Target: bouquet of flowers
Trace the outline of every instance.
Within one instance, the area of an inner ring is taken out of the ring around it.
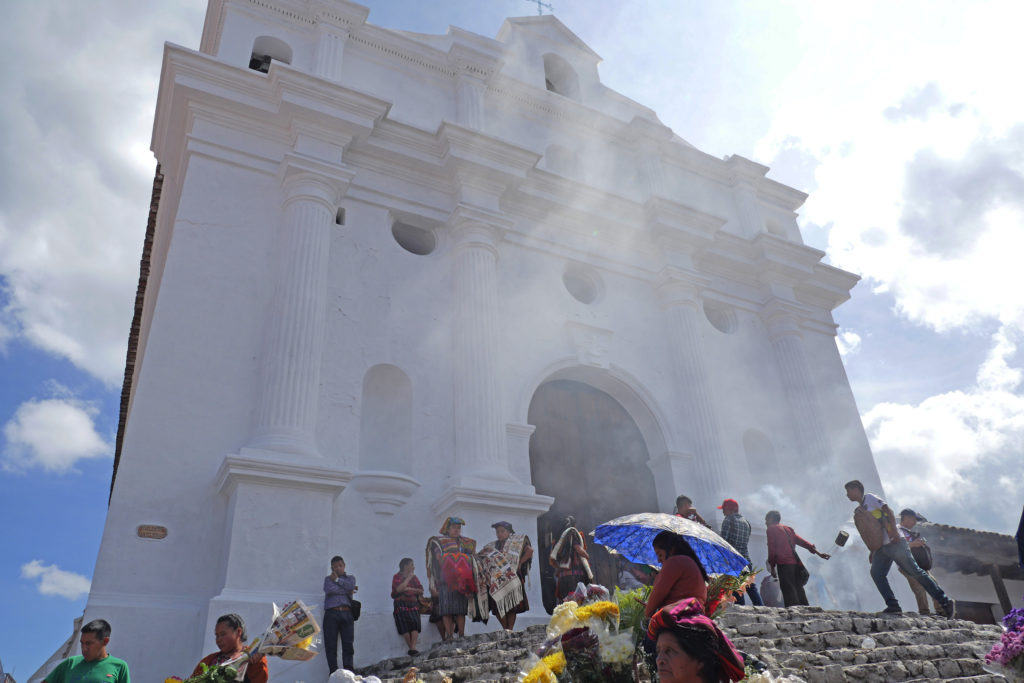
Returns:
[[[316,656],[317,652],[311,649],[315,635],[320,632],[320,628],[310,608],[300,601],[294,601],[286,604],[279,612],[276,604],[273,605],[274,616],[271,624],[262,635],[255,639],[249,649],[270,656],[274,656],[287,660],[307,661]]]
[[[749,567],[736,576],[721,574],[712,575],[708,584],[705,614],[714,620],[723,613],[727,605],[736,601],[737,595],[743,595],[749,585],[753,584],[760,569]]]
[[[253,653],[260,653],[267,656],[273,656],[288,660],[306,661],[316,656],[317,652],[312,648],[315,635],[320,632],[320,628],[310,608],[300,601],[288,602],[281,610],[273,603],[273,618],[269,627],[258,637],[235,659],[213,667],[202,666],[202,672],[188,679],[183,683],[228,683],[235,680],[239,667],[247,661]],[[165,679],[165,683],[175,683],[182,679],[171,678]]]
[[[619,604],[610,600],[608,590],[597,585],[585,586],[581,584],[573,597],[585,601],[580,603],[570,599],[555,608],[547,629],[548,638],[538,651],[525,661],[519,679],[520,683],[557,683],[561,675],[575,683],[602,682],[606,681],[626,683],[633,681],[633,657],[635,646],[632,631],[619,632]]]
[[[1008,681],[1015,682],[1024,681],[1024,608],[1018,608],[1010,611],[1003,619],[1002,623],[1004,631],[999,642],[995,644],[985,658],[989,672],[1004,676]]]

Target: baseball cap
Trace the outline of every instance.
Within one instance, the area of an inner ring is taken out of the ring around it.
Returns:
[[[740,504],[734,499],[725,499],[721,505],[716,509],[723,509],[729,507],[738,509]]]
[[[910,516],[914,517],[917,521],[922,522],[926,522],[927,520],[925,517],[917,513],[911,509],[907,508],[902,510],[899,514],[899,518]]]

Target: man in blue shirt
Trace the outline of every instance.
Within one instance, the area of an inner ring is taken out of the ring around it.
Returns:
[[[111,630],[109,623],[101,619],[96,619],[85,625],[81,631],[80,645],[82,654],[69,657],[59,664],[45,679],[43,683],[130,683],[128,664],[122,660],[109,655],[106,650]]]
[[[325,652],[329,669],[331,673],[337,670],[337,643],[340,635],[342,643],[343,668],[350,671],[354,669],[353,662],[354,617],[352,611],[352,597],[357,588],[355,577],[345,573],[345,563],[342,557],[336,556],[331,559],[332,573],[323,579],[325,596],[323,626]]]

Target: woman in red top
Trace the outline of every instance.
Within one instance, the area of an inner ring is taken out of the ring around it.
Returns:
[[[232,613],[219,617],[215,625],[215,643],[220,650],[203,658],[193,671],[192,676],[199,675],[203,670],[203,665],[211,667],[230,662],[240,656],[244,650],[243,642],[247,639],[244,622],[240,616]],[[236,667],[239,672],[239,679],[245,683],[267,683],[269,678],[267,662],[264,655],[257,653],[252,653],[248,661]]]
[[[424,590],[421,583],[414,573],[415,567],[413,559],[407,557],[400,560],[399,571],[392,578],[391,596],[394,602],[393,616],[397,631],[406,642],[409,655],[414,656],[419,654],[416,648],[418,637],[421,630],[421,617],[419,609],[419,598],[423,596]]]
[[[681,536],[665,530],[653,538],[652,545],[662,567],[655,579],[646,605],[645,616],[651,618],[660,608],[691,597],[700,601],[702,605],[706,602],[708,575],[687,541]]]

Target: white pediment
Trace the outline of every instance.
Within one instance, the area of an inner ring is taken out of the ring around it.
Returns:
[[[601,57],[559,20],[550,14],[541,16],[507,18],[497,36],[498,41],[510,44],[521,42],[528,45],[533,44],[539,53],[554,51],[560,52],[572,61],[581,60],[595,65],[602,61]]]

